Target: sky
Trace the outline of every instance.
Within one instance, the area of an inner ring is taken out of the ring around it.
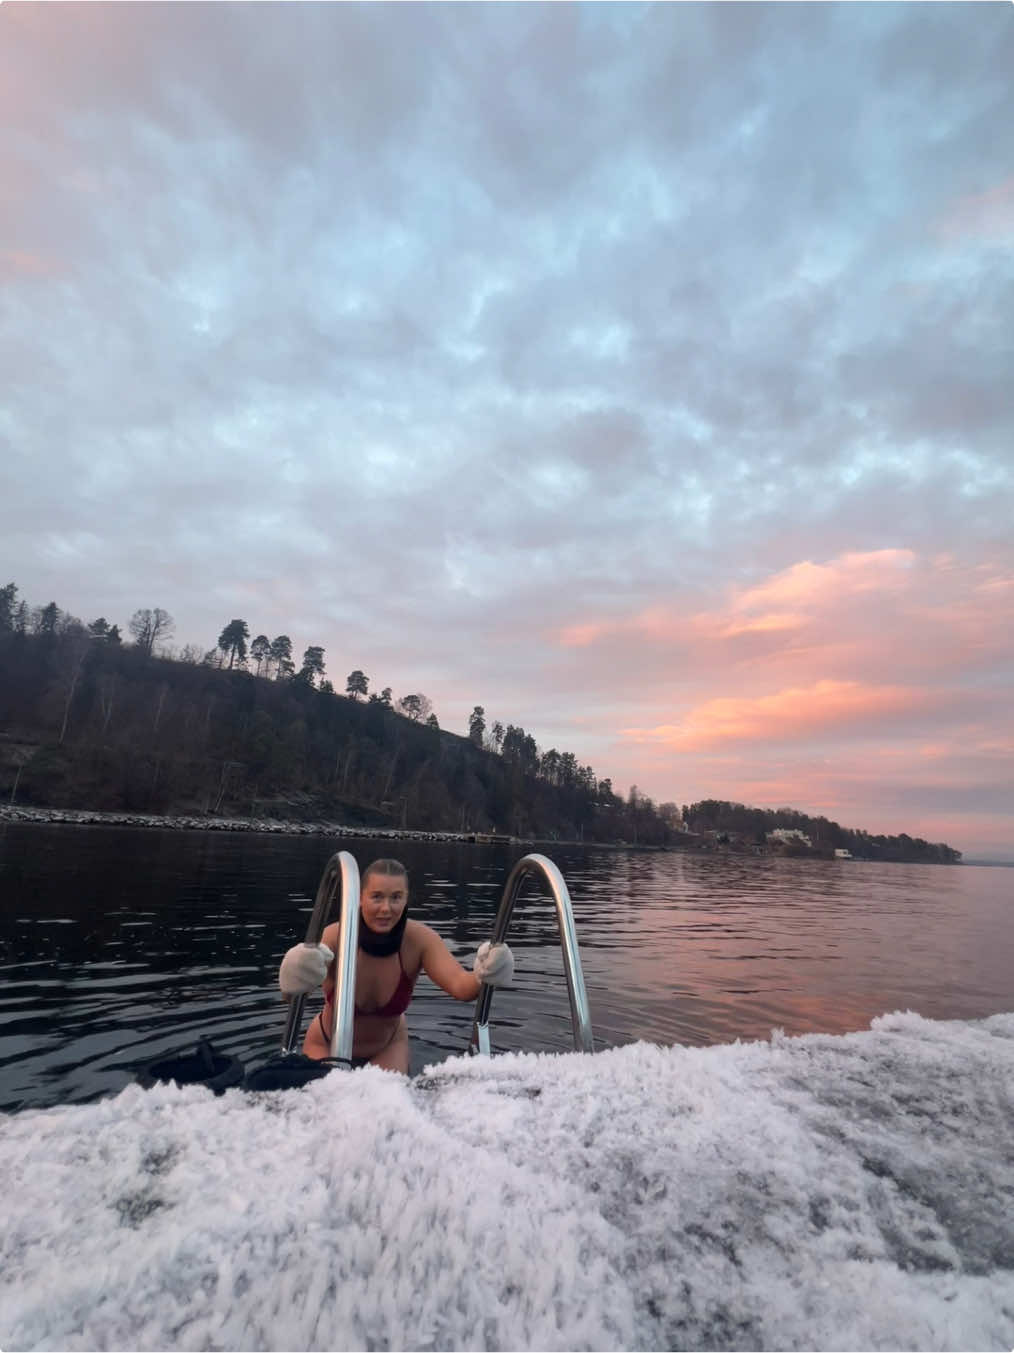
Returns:
[[[0,4],[0,571],[29,602],[126,625],[136,608],[162,606],[176,620],[172,643],[210,649],[232,617],[301,651],[320,644],[335,688],[361,668],[374,688],[428,695],[443,728],[465,733],[473,706],[659,802],[720,798],[822,814],[844,825],[945,841],[974,858],[1014,858],[1014,6],[1008,4],[28,5]]]

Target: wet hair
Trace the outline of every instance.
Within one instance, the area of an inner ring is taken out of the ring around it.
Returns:
[[[398,860],[391,858],[381,858],[370,863],[361,876],[361,887],[365,888],[368,879],[374,874],[404,878],[407,892],[408,886],[408,875],[405,866]]]

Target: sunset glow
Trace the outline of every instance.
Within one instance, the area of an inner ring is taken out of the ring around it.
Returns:
[[[176,620],[172,646],[210,648],[229,619],[323,649],[337,691],[354,668],[396,695],[425,692],[445,729],[465,734],[473,706],[660,803],[714,797],[829,814],[845,825],[946,841],[969,856],[1014,857],[1014,159],[1014,7],[954,5],[111,6],[1,4],[0,18],[0,586],[13,580],[28,603],[125,624],[136,607],[164,607]]]

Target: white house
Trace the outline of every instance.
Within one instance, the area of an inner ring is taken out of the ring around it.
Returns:
[[[777,828],[768,833],[768,839],[779,841],[783,843],[798,842],[808,847],[812,846],[810,838],[798,829]]]

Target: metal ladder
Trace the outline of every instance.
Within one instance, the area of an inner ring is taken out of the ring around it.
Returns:
[[[570,897],[565,881],[556,865],[542,854],[530,854],[518,861],[508,877],[497,914],[491,944],[504,943],[518,896],[527,877],[532,876],[540,877],[547,886],[554,900],[560,935],[572,1020],[575,1051],[594,1052],[590,1013],[579,953]],[[470,1046],[472,1055],[491,1055],[489,1017],[494,988],[482,985],[477,999]]]
[[[352,1063],[354,1007],[360,888],[360,877],[357,863],[350,853],[343,851],[332,856],[325,867],[316,895],[304,942],[312,948],[319,944],[336,898],[340,906],[340,929],[335,981],[335,1013],[331,1047],[331,1058]],[[305,995],[291,999],[281,1050],[283,1055],[291,1054],[299,1034]]]
[[[359,865],[350,853],[342,851],[332,856],[325,867],[317,892],[304,941],[309,947],[319,944],[336,900],[340,908],[340,927],[335,982],[335,1012],[330,1057],[351,1064],[354,1030],[354,1008],[360,888]],[[504,942],[519,894],[528,876],[541,877],[553,896],[559,928],[572,1020],[575,1051],[594,1052],[590,1012],[580,959],[570,895],[558,867],[544,855],[530,854],[518,861],[508,877],[494,926],[491,944]],[[482,985],[477,999],[470,1046],[472,1054],[491,1055],[489,1017],[494,988]],[[284,1056],[296,1051],[295,1044],[299,1036],[305,995],[291,999],[281,1050]]]

